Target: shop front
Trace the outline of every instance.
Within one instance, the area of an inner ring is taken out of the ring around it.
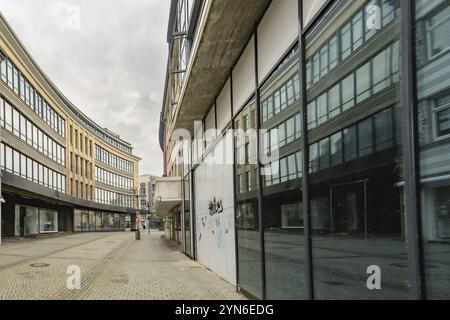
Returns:
[[[24,237],[37,235],[41,234],[56,233],[58,232],[58,212],[53,210],[41,209],[33,207],[19,205],[15,205],[15,236]]]
[[[132,220],[130,214],[124,214],[108,212],[101,212],[84,210],[80,210],[76,209],[74,212],[74,232],[103,232],[124,231],[132,228],[131,222]]]

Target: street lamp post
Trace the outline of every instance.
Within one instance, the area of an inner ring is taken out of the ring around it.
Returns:
[[[140,190],[136,189],[134,191],[136,199],[136,219],[136,225],[135,238],[136,240],[140,240],[140,219],[139,202],[139,191]]]

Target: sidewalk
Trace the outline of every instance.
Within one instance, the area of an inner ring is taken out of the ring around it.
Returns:
[[[141,232],[141,241],[134,241],[134,233],[108,233],[76,234],[65,237],[8,244],[0,249],[0,299],[107,300],[162,300],[166,299],[199,300],[207,299],[224,300],[245,299],[244,295],[238,294],[233,286],[174,249],[167,241],[162,238],[163,233],[152,231],[151,235]],[[78,265],[82,271],[81,290],[70,291],[66,287],[66,281],[69,276],[66,271],[69,265]]]

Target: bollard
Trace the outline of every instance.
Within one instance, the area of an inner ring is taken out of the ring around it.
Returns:
[[[137,229],[135,235],[135,240],[140,240],[141,236],[140,238],[140,231],[141,230]]]

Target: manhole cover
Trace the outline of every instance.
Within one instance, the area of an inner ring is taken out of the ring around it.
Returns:
[[[30,264],[30,267],[39,268],[45,268],[50,266],[50,264],[44,263],[33,263],[35,264]]]

